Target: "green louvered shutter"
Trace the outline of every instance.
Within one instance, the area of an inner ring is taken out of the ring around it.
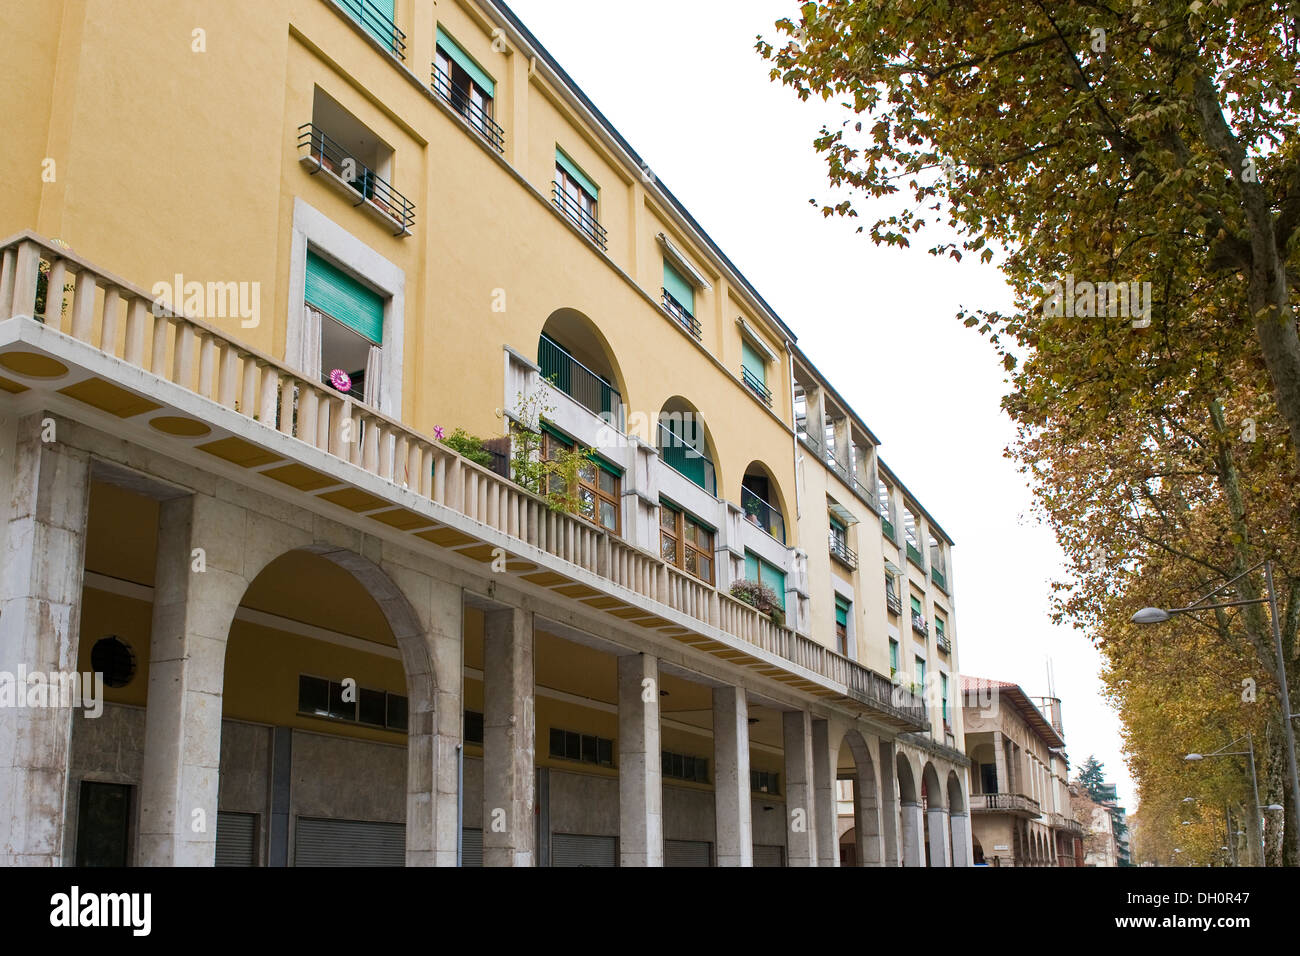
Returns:
[[[308,253],[307,260],[305,298],[307,303],[342,323],[375,344],[381,344],[383,325],[383,298],[313,253]]]
[[[599,187],[561,150],[557,146],[556,155],[556,161],[558,166],[563,169],[595,200],[599,200]]]
[[[911,608],[914,613],[918,614],[922,614],[922,608],[920,600],[913,595],[911,598]]]
[[[347,13],[385,46],[396,52],[394,27],[395,23],[395,0],[341,0],[341,4]]]
[[[837,624],[847,626],[848,620],[849,604],[843,598],[836,596],[836,620]]]
[[[760,384],[765,385],[766,362],[760,353],[746,341],[742,341],[742,366],[752,379]]]
[[[777,595],[781,607],[784,611],[786,604],[785,574],[765,562],[760,562],[761,583],[767,584]]]
[[[746,580],[757,582],[760,581],[759,568],[759,563],[757,557],[748,551],[745,554],[745,576]]]
[[[439,25],[437,29],[437,46],[454,62],[468,73],[474,83],[484,90],[489,97],[495,97],[495,81],[451,39]],[[388,0],[390,11],[394,0]]]
[[[665,259],[664,264],[664,289],[692,316],[694,312],[694,287]]]

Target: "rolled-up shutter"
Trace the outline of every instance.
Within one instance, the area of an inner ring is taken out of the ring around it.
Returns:
[[[694,287],[665,259],[663,265],[664,281],[664,289],[689,313],[693,315],[695,305],[694,298]]]
[[[403,824],[298,817],[296,824],[294,862],[296,866],[403,866],[405,862],[405,828]]]
[[[217,821],[215,866],[226,866],[250,867],[256,865],[255,852],[258,815],[249,813],[239,813],[219,811]]]
[[[664,865],[670,867],[709,867],[711,863],[711,843],[704,841],[664,840]]]
[[[462,867],[483,867],[483,859],[482,830],[474,828],[463,828],[462,833]]]
[[[489,97],[495,97],[495,82],[450,36],[445,33],[442,27],[438,26],[436,30],[436,44],[448,57],[462,68],[485,93]]]
[[[553,834],[551,852],[552,865],[558,867],[617,867],[617,838],[612,837],[572,834]]]
[[[383,298],[321,257],[309,252],[306,260],[305,301],[377,345],[382,343],[383,317]]]
[[[766,385],[766,360],[747,342],[742,340],[742,366],[757,383]]]
[[[784,867],[784,847],[777,845],[757,845],[753,845],[753,866],[758,867]]]

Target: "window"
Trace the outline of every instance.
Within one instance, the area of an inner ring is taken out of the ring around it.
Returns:
[[[620,484],[621,472],[598,457],[590,456],[588,460],[578,468],[576,492],[580,516],[616,534],[620,533]],[[574,443],[548,430],[543,433],[542,455],[549,460],[555,460],[562,451],[573,451]],[[553,486],[552,491],[562,493],[565,489]],[[558,477],[552,477],[552,483],[563,483]]]
[[[308,348],[315,344],[316,354],[307,359],[308,367],[314,367],[323,382],[337,391],[373,406],[379,405],[379,383],[382,355],[384,299],[315,253],[308,252],[305,282],[305,336]]]
[[[784,611],[786,604],[786,589],[784,573],[749,551],[745,551],[745,573],[746,579],[768,585],[776,594],[781,607]]]
[[[398,57],[404,60],[405,42],[405,34],[395,26],[395,0],[339,0],[340,6],[355,20],[382,44]]]
[[[367,725],[400,732],[406,731],[408,724],[408,702],[405,696],[314,676],[300,675],[298,690],[298,710],[300,714]]]
[[[556,173],[554,201],[563,213],[599,245],[601,249],[605,249],[605,231],[598,221],[599,189],[564,152],[557,147],[556,158]]]
[[[891,679],[897,675],[899,666],[899,644],[897,640],[890,638],[889,643],[890,675]]]
[[[714,583],[713,564],[713,551],[714,531],[689,514],[661,501],[660,506],[661,532],[661,557],[666,562],[680,568],[710,584]]]
[[[695,305],[695,288],[665,257],[663,264],[663,306],[674,319],[698,339],[701,334],[701,327],[694,315]]]
[[[501,128],[493,119],[495,84],[492,78],[438,26],[433,77],[433,90],[464,116],[471,126],[475,129],[499,151],[503,151],[503,134]]]
[[[985,794],[995,794],[999,792],[996,764],[980,764],[981,780],[981,791]]]
[[[779,794],[779,776],[777,772],[773,772],[758,770],[751,770],[751,792]]]
[[[950,721],[948,705],[948,692],[949,682],[947,674],[940,673],[941,706],[942,718],[946,730],[950,727]]]
[[[614,741],[592,735],[552,728],[550,732],[550,756],[557,758],[596,764],[606,766],[613,766]]]
[[[463,736],[464,742],[482,745],[484,738],[484,715],[480,712],[465,710],[463,720]]]
[[[708,769],[708,759],[666,751],[662,751],[662,775],[667,778],[686,780],[704,783],[709,782]]]
[[[747,341],[742,339],[742,378],[747,387],[769,406],[772,404],[772,395],[766,384],[766,372],[767,362],[763,355]]]
[[[926,677],[926,661],[918,655],[915,659],[915,671],[917,682],[917,687],[920,692],[924,692]]]
[[[103,674],[103,683],[108,687],[117,688],[127,686],[136,674],[136,658],[131,646],[117,635],[109,635],[100,639],[92,646],[91,661],[92,672]]]
[[[836,610],[836,626],[837,652],[843,656],[848,656],[849,651],[848,644],[848,625],[851,603],[837,594],[835,598]]]
[[[928,636],[928,626],[924,618],[921,600],[915,595],[911,595],[910,599],[911,607],[911,618],[912,628],[915,633]]]
[[[936,614],[934,621],[937,644],[941,650],[947,651],[949,646],[945,632],[946,626],[946,622],[942,616]]]

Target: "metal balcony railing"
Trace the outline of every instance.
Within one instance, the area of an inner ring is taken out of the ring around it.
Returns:
[[[670,429],[660,423],[659,428],[659,448],[661,459],[668,465],[712,495],[716,497],[716,482],[714,465],[701,449]]]
[[[932,565],[931,570],[931,580],[942,590],[948,594],[948,590],[946,576],[938,567]]]
[[[888,610],[895,615],[901,615],[902,607],[901,597],[892,591],[887,591],[886,597]]]
[[[661,304],[671,317],[690,332],[696,339],[700,339],[702,331],[700,324],[690,311],[668,292],[667,288],[661,288]]]
[[[462,115],[472,128],[500,153],[504,153],[504,130],[483,107],[473,101],[465,91],[454,85],[450,76],[436,62],[432,65],[431,88],[455,110]]]
[[[896,532],[893,523],[886,517],[882,515],[882,530],[885,536],[892,542],[896,543]]]
[[[367,202],[401,227],[399,235],[408,234],[413,226],[415,205],[369,168],[347,154],[346,150],[313,123],[306,123],[299,126],[298,146],[303,157],[315,162],[316,173],[324,169],[352,187],[359,195],[358,206]]]
[[[607,232],[594,215],[582,206],[556,182],[552,180],[552,199],[557,208],[581,230],[604,252],[607,248]]]
[[[915,546],[909,541],[907,544],[907,557],[924,572],[925,570],[925,561],[923,556]]]
[[[538,361],[543,379],[550,381],[562,392],[593,413],[606,419],[621,430],[622,426],[621,418],[622,410],[621,394],[614,385],[576,360],[568,351],[544,333],[539,340]]]
[[[857,553],[848,547],[843,535],[830,531],[829,536],[829,548],[831,555],[851,570],[857,569],[858,564]]]
[[[398,28],[393,21],[370,0],[334,0],[334,2],[400,59],[405,58],[405,33]]]
[[[745,385],[761,400],[770,407],[772,404],[772,394],[764,382],[756,376],[747,368],[742,367],[742,379]]]
[[[940,630],[936,630],[936,642],[938,650],[947,654],[951,653],[952,646],[950,640],[944,631]]]
[[[929,633],[929,626],[922,614],[913,611],[911,615],[911,625],[914,632],[928,637]]]
[[[748,488],[741,486],[741,506],[749,521],[759,527],[783,545],[786,540],[785,522],[782,513]]]

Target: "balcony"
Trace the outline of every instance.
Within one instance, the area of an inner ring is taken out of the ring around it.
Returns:
[[[690,311],[668,292],[667,288],[661,288],[661,304],[664,309],[674,320],[688,331],[697,340],[701,339],[702,332],[700,324]]]
[[[949,593],[945,574],[936,566],[932,564],[931,571],[931,581],[938,586],[945,594]]]
[[[399,226],[395,236],[409,236],[414,223],[414,204],[371,170],[348,155],[346,150],[313,123],[305,123],[298,128],[298,145],[300,152],[300,162],[314,175],[325,173],[327,181],[345,196],[356,200],[352,205],[362,207],[388,225]]]
[[[832,556],[851,571],[856,569],[858,565],[858,558],[856,552],[849,548],[843,535],[833,531],[829,532],[829,549]]]
[[[594,243],[604,252],[607,248],[607,231],[591,213],[583,207],[571,196],[561,188],[557,182],[552,181],[552,200],[555,206]]]
[[[924,558],[917,548],[909,541],[907,544],[907,558],[911,561],[924,572],[925,570],[925,563]]]
[[[19,394],[25,408],[45,408],[109,425],[124,442],[277,494],[309,514],[345,497],[356,525],[401,538],[403,546],[427,553],[474,557],[486,548],[501,548],[511,556],[505,575],[528,575],[561,596],[576,586],[594,592],[585,610],[607,614],[617,627],[631,622],[738,667],[752,668],[759,679],[791,682],[900,731],[927,731],[929,723],[919,702],[883,676],[839,654],[579,517],[552,510],[545,500],[371,407],[362,407],[272,357],[234,340],[215,326],[156,302],[148,292],[27,230],[0,243],[0,402],[9,415]],[[42,274],[51,290],[72,289],[49,297],[43,320],[35,315]]]
[[[946,654],[951,654],[952,646],[951,642],[944,631],[936,629],[936,643],[939,651]]]
[[[785,526],[782,513],[748,488],[741,486],[741,506],[748,520],[759,527],[780,543],[785,544]]]
[[[892,591],[887,591],[886,597],[887,607],[890,613],[897,615],[901,615],[902,609],[901,597]]]
[[[911,615],[911,622],[912,630],[916,633],[928,637],[929,633],[929,628],[928,624],[920,612],[913,611]]]
[[[976,794],[971,796],[970,803],[972,812],[988,812],[1009,813],[1029,819],[1035,819],[1042,813],[1037,801],[1023,794],[996,794]]]
[[[897,544],[896,533],[893,523],[883,513],[881,518],[882,524],[882,531],[885,537],[893,543]]]
[[[768,406],[772,406],[772,394],[763,381],[756,376],[747,368],[742,368],[742,379],[746,387]]]
[[[551,382],[556,388],[599,417],[621,429],[622,402],[620,393],[614,385],[576,360],[569,352],[544,333],[539,340],[538,360],[541,378]]]
[[[660,423],[659,427],[660,455],[663,462],[703,489],[716,498],[716,482],[714,465],[710,459],[699,449]]]
[[[499,153],[504,153],[504,130],[488,113],[482,106],[472,100],[467,93],[453,84],[450,76],[434,62],[432,66],[431,86],[435,93],[461,115],[472,128]]]
[[[395,23],[370,0],[333,0],[336,4],[398,58],[404,60],[405,50],[405,33],[396,27]]]
[[[853,488],[855,483],[850,467],[833,454],[828,452],[825,457],[825,462],[838,477],[849,487]]]

